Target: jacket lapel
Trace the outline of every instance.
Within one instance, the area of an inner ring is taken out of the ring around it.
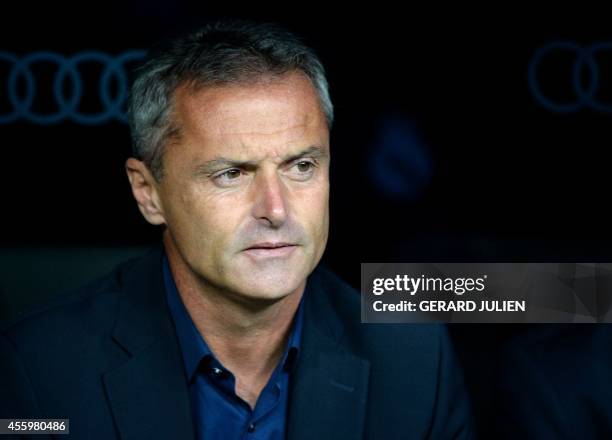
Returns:
[[[293,440],[324,438],[361,439],[363,436],[369,376],[369,362],[346,351],[341,344],[343,326],[329,298],[335,293],[325,290],[320,280],[320,273],[314,273],[309,280],[303,335],[297,368],[291,380],[291,393],[288,424],[288,439]]]
[[[161,264],[162,250],[160,245],[127,271],[122,286],[117,320],[113,333],[113,339],[129,357],[127,361],[103,375],[103,381],[121,439],[170,439],[194,439],[194,434],[187,383],[179,346],[166,304]]]

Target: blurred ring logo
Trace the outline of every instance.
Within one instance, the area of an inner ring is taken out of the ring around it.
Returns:
[[[556,41],[541,47],[534,54],[528,67],[528,85],[535,100],[543,107],[553,112],[562,113],[571,113],[586,108],[600,112],[612,112],[612,80],[611,74],[601,74],[605,68],[609,69],[612,65],[612,41],[599,43],[588,46],[584,46],[568,41]],[[564,95],[570,95],[564,98],[556,97],[549,90],[545,91],[547,84],[542,78],[556,82],[562,79],[565,75],[569,76],[570,89],[566,89]],[[609,84],[603,83],[602,78],[606,79]],[[547,66],[550,74],[545,75]]]
[[[8,101],[8,113],[6,98],[0,107],[0,124],[8,124],[21,120],[40,125],[52,125],[69,120],[82,125],[98,125],[114,120],[127,123],[124,107],[128,92],[128,77],[126,69],[127,63],[141,61],[145,55],[144,50],[131,50],[113,56],[97,51],[86,51],[67,56],[49,51],[33,52],[20,57],[5,51],[0,51],[0,70],[4,64],[9,66],[5,86],[5,95]],[[82,109],[86,90],[85,82],[97,82],[96,110],[86,111]],[[99,69],[99,75],[85,75],[83,72],[88,65],[93,65]],[[44,100],[37,95],[47,96],[48,105],[42,110],[37,108],[37,102]],[[46,80],[51,83],[46,89],[40,86]],[[52,68],[49,74],[49,64]]]

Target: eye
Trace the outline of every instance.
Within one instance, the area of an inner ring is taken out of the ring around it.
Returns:
[[[241,175],[240,170],[235,169],[231,169],[231,170],[226,171],[219,176],[225,176],[226,179],[232,180],[237,178]]]
[[[242,174],[240,169],[233,168],[225,171],[213,177],[216,183],[221,184],[219,185],[225,186],[230,185],[238,181]]]
[[[297,170],[303,173],[308,172],[314,167],[314,164],[310,162],[306,161],[301,161],[296,164]]]
[[[290,169],[289,168],[289,173],[293,179],[303,181],[307,180],[311,178],[317,165],[313,161],[301,160],[292,165]]]

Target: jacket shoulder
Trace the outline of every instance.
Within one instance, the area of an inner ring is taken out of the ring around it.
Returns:
[[[339,316],[348,335],[352,335],[358,338],[368,340],[372,343],[376,340],[377,347],[393,349],[398,344],[405,346],[407,344],[421,348],[426,352],[432,350],[437,352],[437,345],[441,339],[448,339],[448,333],[445,325],[441,324],[374,324],[361,321],[361,295],[359,291],[351,286],[325,266],[319,266],[316,272],[325,295],[327,295],[335,310]]]
[[[9,339],[23,342],[40,340],[45,341],[54,335],[59,338],[68,337],[75,331],[108,327],[109,323],[104,324],[112,315],[125,275],[142,257],[128,260],[120,264],[109,273],[71,292],[61,293],[52,301],[41,305],[37,305],[2,324],[0,333]]]

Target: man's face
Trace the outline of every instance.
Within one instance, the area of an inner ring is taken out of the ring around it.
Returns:
[[[164,176],[158,185],[158,194],[167,228],[165,241],[176,249],[186,267],[201,280],[245,299],[279,299],[301,287],[322,256],[327,242],[329,215],[329,131],[315,91],[308,78],[297,72],[264,83],[206,88],[195,91],[189,87],[179,87],[175,95],[174,119],[180,130],[179,138],[168,145],[163,156]]]

